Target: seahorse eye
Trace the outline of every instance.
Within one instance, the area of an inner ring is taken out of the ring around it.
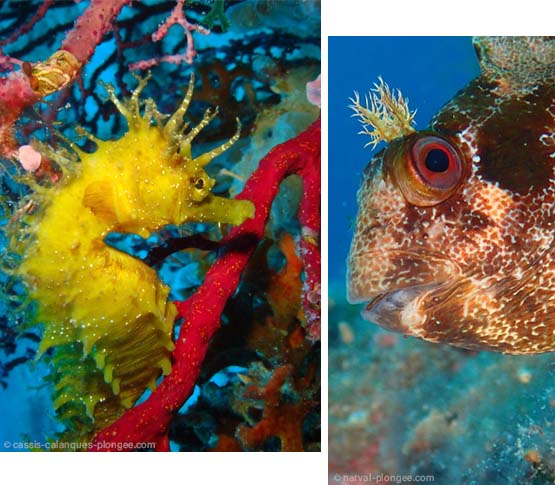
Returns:
[[[205,182],[203,178],[198,178],[194,183],[196,189],[201,190],[205,187]]]

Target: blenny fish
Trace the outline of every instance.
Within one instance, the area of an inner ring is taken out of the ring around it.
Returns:
[[[383,327],[427,340],[475,350],[487,350],[513,354],[532,354],[555,351],[555,38],[497,37],[473,39],[482,73],[454,96],[432,119],[429,128],[419,132],[412,127],[414,114],[408,108],[408,102],[381,81],[363,104],[356,93],[352,106],[372,144],[388,141],[386,148],[377,153],[366,168],[358,195],[359,207],[354,237],[348,259],[348,298],[351,303],[366,303],[362,313],[364,318]]]

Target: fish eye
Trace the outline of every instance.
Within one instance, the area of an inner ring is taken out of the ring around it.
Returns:
[[[461,158],[453,146],[445,140],[439,137],[430,135],[419,138],[413,143],[410,152],[410,161],[414,170],[414,174],[425,184],[434,189],[448,190],[459,184],[462,174],[462,167]]]
[[[465,160],[456,147],[446,139],[435,134],[417,133],[401,141],[397,144],[392,144],[388,149],[389,153],[386,158],[394,181],[401,191],[408,202],[417,206],[432,206],[438,204],[451,196],[461,184],[466,174],[465,165]]]
[[[196,189],[201,190],[204,188],[205,184],[204,180],[203,178],[199,178],[194,181],[194,185]]]

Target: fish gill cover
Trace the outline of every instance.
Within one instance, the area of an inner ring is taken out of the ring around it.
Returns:
[[[320,7],[318,2],[130,1],[48,2],[2,2],[0,9],[0,113],[2,288],[0,303],[0,372],[3,444],[6,450],[71,450],[312,451],[320,448],[320,247],[320,144],[319,107],[311,103],[319,86]]]
[[[330,197],[330,223],[345,230],[330,233],[330,329],[329,384],[330,481],[337,483],[424,481],[438,483],[552,483],[555,475],[553,422],[555,403],[553,360],[553,131],[553,38],[331,38],[330,43],[330,152],[330,180],[335,180]],[[347,53],[373,52],[371,60],[363,66]],[[373,152],[363,146],[368,142],[376,146]]]

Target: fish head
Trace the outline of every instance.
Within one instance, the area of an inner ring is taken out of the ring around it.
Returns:
[[[366,303],[362,317],[386,328],[411,335],[426,336],[429,322],[430,305],[435,301],[435,295],[455,286],[460,282],[466,268],[461,266],[461,258],[452,256],[444,248],[454,234],[462,229],[463,219],[462,206],[470,207],[468,203],[464,204],[462,186],[468,181],[470,166],[468,159],[455,141],[426,130],[392,142],[370,162],[365,171],[363,182],[358,195],[359,213],[348,262],[348,298],[351,303]],[[462,252],[464,242],[457,245]]]
[[[555,350],[555,292],[555,269],[553,243],[555,236],[555,83],[535,78],[533,85],[506,77],[498,79],[482,74],[461,91],[436,114],[427,130],[411,133],[393,140],[371,160],[364,172],[358,195],[358,216],[348,259],[347,282],[348,301],[363,304],[362,317],[385,328],[434,342],[440,342],[469,349],[528,354]]]

